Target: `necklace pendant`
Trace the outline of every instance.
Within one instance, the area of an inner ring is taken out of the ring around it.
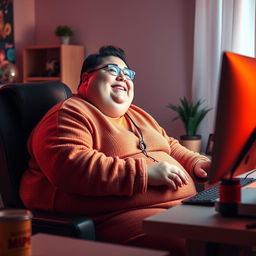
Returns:
[[[139,149],[140,147],[141,151],[146,151],[146,147],[147,149],[146,144],[143,140],[140,140],[139,145]]]

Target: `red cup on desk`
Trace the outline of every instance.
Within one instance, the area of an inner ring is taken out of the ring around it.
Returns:
[[[236,178],[232,178],[234,179],[223,179],[219,187],[219,194],[220,202],[223,203],[240,203],[241,201],[241,189],[240,180]]]
[[[236,178],[232,178],[234,179],[224,179],[222,180],[220,185],[219,186],[219,200],[220,201],[215,204],[215,209],[222,215],[228,217],[232,217],[237,215],[238,207],[238,205],[241,201],[241,189],[240,180]]]
[[[32,216],[31,212],[27,210],[17,209],[5,209],[0,211],[0,256],[30,256],[32,252],[31,243],[31,233],[32,235],[31,226],[31,220]]]

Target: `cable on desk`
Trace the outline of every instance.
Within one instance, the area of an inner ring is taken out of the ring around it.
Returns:
[[[256,169],[254,169],[248,173],[244,178],[245,179],[250,175],[256,171]]]

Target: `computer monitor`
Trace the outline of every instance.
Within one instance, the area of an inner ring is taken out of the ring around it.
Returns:
[[[214,140],[212,152],[212,164],[208,174],[210,185],[224,178],[231,178],[236,174],[236,170],[239,170],[239,174],[250,171],[251,167],[256,165],[255,143],[256,137],[256,58],[249,57],[229,52],[223,52],[222,65],[219,87],[219,91],[215,123]],[[250,164],[243,164],[242,161],[245,161],[247,152],[254,153],[254,160],[251,156]]]

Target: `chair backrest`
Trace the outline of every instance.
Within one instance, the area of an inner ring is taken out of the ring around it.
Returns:
[[[72,95],[71,90],[65,84],[55,81],[53,82],[27,83],[19,84],[8,84],[0,87],[0,194],[4,207],[21,207],[23,206],[19,196],[19,187],[22,174],[27,169],[29,156],[27,150],[27,140],[32,130],[48,110],[59,102],[66,99]]]

